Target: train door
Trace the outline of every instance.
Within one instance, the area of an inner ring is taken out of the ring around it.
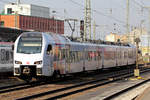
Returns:
[[[44,69],[43,69],[45,74],[49,76],[50,75],[52,75],[54,70],[53,67],[53,59],[52,46],[53,45],[49,44],[46,50],[46,56],[45,54],[44,60],[45,62],[43,66],[45,66]],[[47,69],[48,69],[48,70],[47,71]]]
[[[101,63],[100,62],[100,49],[97,45],[95,53],[96,65],[97,69],[99,69]]]
[[[55,71],[58,71],[59,70],[58,65],[58,53],[59,49],[58,51],[58,46],[54,46],[53,51],[54,60],[53,61],[53,67]]]
[[[98,52],[98,69],[101,69],[102,67],[102,51],[100,49]]]
[[[101,50],[103,50],[101,52],[101,56],[102,68],[104,68],[104,48],[103,46]]]
[[[117,50],[117,65],[120,66],[121,66],[121,51],[120,53],[121,50],[120,49],[122,48],[118,47]]]
[[[55,46],[54,53],[54,59],[53,64],[54,66],[55,72],[61,74],[65,74],[65,54],[63,53],[66,51],[62,48],[61,48],[60,44],[59,46]]]
[[[128,63],[129,65],[132,64],[132,51],[129,47],[128,54]]]
[[[86,55],[86,51],[84,46],[82,53],[83,66],[83,71],[85,71],[85,62],[87,58]]]
[[[70,61],[71,63],[70,54],[70,47],[69,46],[65,47],[67,48],[65,51],[65,56],[66,54],[65,59],[65,73],[70,73],[71,72],[70,67],[71,66]]]
[[[66,66],[65,59],[65,52],[66,50],[65,49],[61,49],[59,52],[59,63],[58,61],[59,65],[58,63],[60,74],[66,74],[65,69],[65,64]]]
[[[123,53],[123,63],[122,61],[123,65],[127,65],[127,54],[126,47],[123,47],[123,51],[122,49]]]
[[[115,48],[114,55],[115,62],[115,66],[117,66],[117,48]]]

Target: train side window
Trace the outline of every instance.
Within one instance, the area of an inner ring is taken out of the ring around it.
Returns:
[[[51,54],[50,53],[52,49],[52,45],[49,44],[47,48],[47,54]]]

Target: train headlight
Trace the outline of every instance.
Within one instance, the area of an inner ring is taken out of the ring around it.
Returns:
[[[15,61],[15,64],[22,64],[22,62],[20,61]]]
[[[42,60],[41,61],[37,61],[33,63],[38,65],[41,64],[42,64]]]
[[[37,74],[42,74],[42,68],[37,68]]]

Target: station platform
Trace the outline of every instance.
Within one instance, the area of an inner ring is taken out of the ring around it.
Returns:
[[[150,100],[150,87],[146,88],[143,92],[144,93],[142,93],[134,100]]]
[[[144,79],[136,79],[138,80],[127,79],[121,80],[117,82],[110,84],[104,86],[93,90],[89,91],[86,93],[77,97],[71,100],[103,100],[108,97],[120,91],[133,86],[136,84],[140,83],[145,80],[148,79],[149,79],[150,73],[145,74],[147,75],[142,75],[142,78]],[[150,100],[150,82],[148,82],[136,88],[122,94],[117,97],[112,99],[113,100]]]

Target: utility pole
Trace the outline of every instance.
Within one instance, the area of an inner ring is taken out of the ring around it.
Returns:
[[[126,3],[127,6],[126,11],[126,31],[128,35],[127,37],[128,41],[127,39],[128,43],[130,42],[130,38],[129,27],[129,0],[127,0]]]
[[[134,69],[134,75],[135,77],[139,77],[140,73],[138,65],[138,54],[139,46],[139,42],[141,42],[140,38],[135,38],[137,39],[134,39],[135,44],[136,42],[136,69]]]
[[[93,36],[94,38],[92,39],[96,40],[95,36],[96,38],[96,27],[98,27],[98,24],[97,26],[95,21],[94,20],[93,27]]]
[[[140,35],[141,37],[143,33],[142,30],[143,30],[142,25],[143,24],[145,20],[141,20],[140,25]],[[142,49],[142,43],[139,47],[139,49]]]
[[[85,12],[84,25],[84,40],[85,42],[87,40],[87,36],[88,34],[91,41],[91,4],[90,0],[85,0]]]
[[[93,34],[94,36],[93,40],[95,40],[96,28],[96,22],[94,20],[93,27]]]
[[[55,33],[58,33],[58,29],[57,20],[58,22],[57,16],[57,12],[55,10],[51,12],[56,15],[53,15],[54,21],[56,22],[55,27]]]
[[[18,12],[20,1],[21,0],[17,0],[17,4],[16,2],[17,6],[16,8],[17,8],[15,12],[15,27],[18,28]]]
[[[20,3],[20,0],[17,0],[17,5],[21,4]]]
[[[148,33],[147,35],[148,43],[147,51],[149,55],[150,51],[149,49],[150,49],[149,47],[150,43],[149,44],[150,40],[150,28],[149,28]],[[150,27],[150,7],[145,7],[143,8],[147,8],[149,13],[149,27]]]
[[[148,33],[148,53],[150,56],[149,52],[150,53],[149,49],[150,49],[149,47],[150,45],[149,46],[150,38],[150,28],[149,28]],[[148,8],[149,14],[149,27],[150,27],[150,7]]]

